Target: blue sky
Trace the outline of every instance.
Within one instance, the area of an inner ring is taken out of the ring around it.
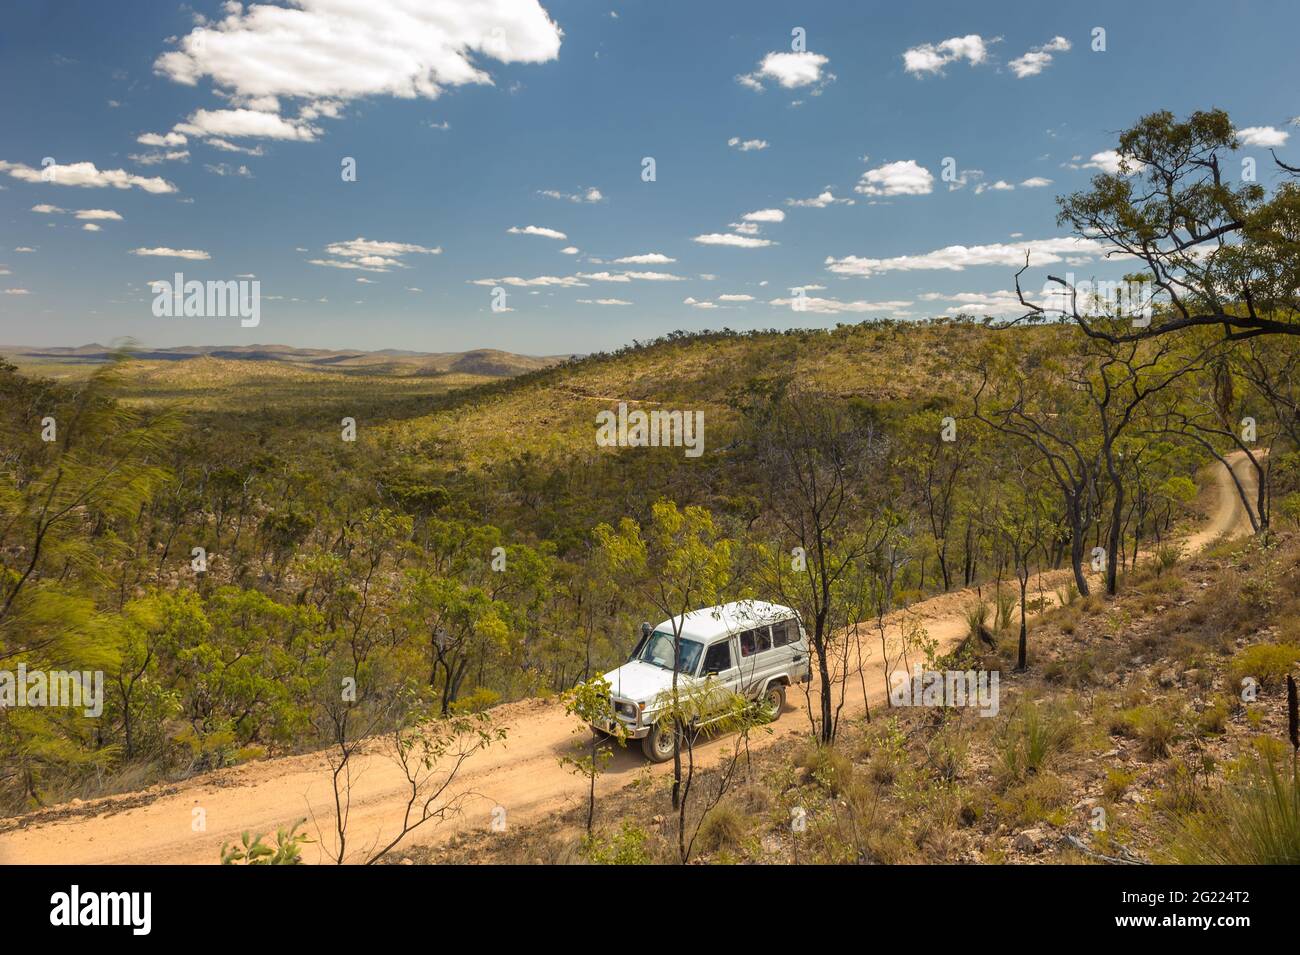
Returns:
[[[300,0],[292,4],[29,2],[8,3],[0,53],[0,345],[73,345],[131,337],[147,345],[284,343],[299,346],[447,351],[489,346],[540,355],[605,349],[677,329],[821,326],[876,317],[1007,311],[1014,258],[1034,249],[1039,283],[1050,266],[1104,278],[1122,273],[1056,227],[1054,196],[1085,187],[1124,127],[1148,111],[1224,107],[1247,136],[1264,184],[1274,183],[1267,144],[1285,161],[1300,162],[1295,53],[1300,11],[1293,3],[1070,4],[669,2]],[[257,278],[262,300],[260,326],[242,329],[237,318],[155,318],[149,283],[180,271],[190,280]],[[491,310],[493,288],[505,289],[507,311]],[[791,308],[792,288],[805,288],[806,310]],[[1105,52],[1092,51],[1094,27],[1105,28]],[[39,177],[45,157],[55,160],[54,183]],[[643,181],[643,158],[654,157],[655,181]],[[342,178],[345,157],[356,160],[356,181]],[[804,30],[804,49],[792,49],[794,28]]]

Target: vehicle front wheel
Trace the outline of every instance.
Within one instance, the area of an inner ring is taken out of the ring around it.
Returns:
[[[776,721],[780,716],[785,706],[785,686],[779,683],[775,683],[768,686],[764,692],[760,701],[767,721]]]
[[[648,735],[641,740],[643,752],[648,759],[656,763],[661,763],[672,759],[676,748],[676,740],[672,723],[655,723]]]

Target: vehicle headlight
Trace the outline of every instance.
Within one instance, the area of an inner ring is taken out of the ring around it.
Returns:
[[[638,714],[638,709],[636,705],[630,702],[614,701],[614,707],[615,711],[618,716],[634,720]]]

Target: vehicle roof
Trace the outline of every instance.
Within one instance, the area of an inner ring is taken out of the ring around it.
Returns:
[[[681,617],[664,620],[654,629],[669,634],[673,632],[673,619],[679,620],[682,637],[703,641],[708,641],[756,627],[795,617],[797,613],[788,607],[764,601],[746,600],[691,611]]]

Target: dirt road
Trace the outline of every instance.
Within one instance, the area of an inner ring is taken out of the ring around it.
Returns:
[[[134,794],[57,807],[26,817],[22,826],[0,833],[0,863],[151,863],[188,864],[217,863],[222,842],[235,841],[244,829],[270,832],[303,816],[315,816],[328,838],[334,811],[328,769],[322,753],[265,760],[200,776],[175,786],[160,786]],[[495,714],[507,728],[508,738],[471,758],[453,784],[464,796],[461,814],[439,825],[433,821],[410,837],[410,843],[435,842],[461,828],[485,828],[502,807],[508,827],[549,815],[581,803],[585,796],[583,781],[560,766],[559,757],[583,737],[557,703],[522,701],[497,708]],[[358,848],[390,838],[397,830],[406,802],[405,778],[388,756],[378,753],[361,758],[353,786],[349,843]],[[974,590],[937,596],[887,618],[887,638],[896,643],[903,623],[917,621],[947,650],[966,634],[965,612],[975,599]],[[1248,532],[1248,523],[1227,470],[1217,467],[1212,479],[1213,511],[1205,526],[1183,541],[1188,554],[1227,534]],[[847,683],[845,717],[863,711],[865,693],[873,707],[883,700],[886,686],[876,628],[863,628],[863,681],[854,673]],[[598,784],[603,792],[626,785],[646,772],[669,773],[671,763],[649,768],[636,747],[617,754]],[[752,746],[766,746],[778,736],[806,732],[803,692],[795,690],[772,735],[757,734]],[[1068,571],[1052,571],[1030,585],[1048,595],[1069,579]],[[724,738],[704,743],[696,752],[705,764],[725,752],[729,742]],[[1254,488],[1253,470],[1239,453],[1232,464],[1246,489]],[[307,861],[322,861],[320,844],[306,846]]]

